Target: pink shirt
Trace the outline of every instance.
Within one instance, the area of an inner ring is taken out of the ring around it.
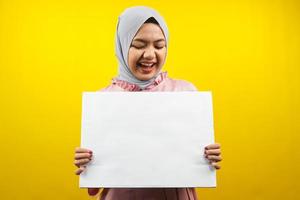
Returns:
[[[102,192],[101,200],[196,200],[197,196],[194,188],[138,188],[140,189],[132,188],[104,188]],[[167,76],[167,72],[163,72],[155,79],[154,83],[149,86],[143,90],[136,85],[123,81],[118,80],[114,78],[111,85],[101,90],[102,91],[122,91],[126,92],[131,91],[147,91],[151,92],[164,91],[197,91],[196,87],[193,84],[183,80],[178,80],[172,79]],[[176,174],[173,175],[176,176]]]

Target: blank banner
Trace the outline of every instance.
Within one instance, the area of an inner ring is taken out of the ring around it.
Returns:
[[[86,170],[80,176],[80,187],[133,188],[163,188],[209,187],[216,187],[216,173],[214,168],[210,166],[208,160],[204,158],[204,147],[214,142],[212,99],[210,92],[84,92],[83,97],[81,139],[81,147],[91,149],[93,153],[93,159],[88,165]]]

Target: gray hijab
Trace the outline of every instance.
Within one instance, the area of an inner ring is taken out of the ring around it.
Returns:
[[[159,72],[150,80],[144,81],[137,79],[131,72],[128,66],[128,52],[132,41],[139,29],[144,23],[148,19],[152,17],[156,20],[163,31],[166,40],[167,48],[168,46],[168,29],[166,24],[164,20],[157,11],[151,8],[143,6],[132,7],[127,9],[119,16],[115,41],[115,47],[116,55],[118,59],[119,67],[119,74],[117,79],[121,80],[138,85],[139,87],[143,89],[150,85],[155,79],[158,76]]]

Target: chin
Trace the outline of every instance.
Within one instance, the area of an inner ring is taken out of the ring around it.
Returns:
[[[155,74],[150,74],[146,75],[139,75],[137,78],[142,81],[146,81],[152,79],[153,78]]]

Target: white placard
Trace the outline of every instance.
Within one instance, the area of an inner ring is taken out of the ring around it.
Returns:
[[[80,176],[80,187],[134,188],[203,187],[216,187],[216,175],[215,171],[204,157],[204,147],[209,144],[214,143],[214,137],[212,103],[211,92],[84,92],[83,97],[81,141],[81,147],[91,149],[93,153],[93,159],[88,165],[86,170]]]

